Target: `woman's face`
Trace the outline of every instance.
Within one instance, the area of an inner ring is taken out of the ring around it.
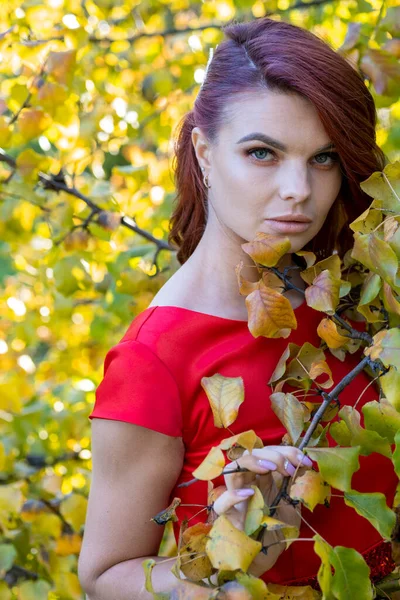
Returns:
[[[227,122],[220,128],[217,145],[209,145],[198,128],[194,128],[192,138],[200,165],[204,167],[211,187],[208,191],[210,203],[220,222],[245,241],[253,239],[258,231],[288,237],[292,244],[291,252],[296,252],[305,246],[320,230],[333,203],[337,197],[341,186],[342,176],[339,163],[330,139],[325,131],[314,107],[310,102],[299,95],[267,91],[258,93],[243,94],[229,105]],[[300,215],[311,220],[307,223],[279,223],[272,219],[288,215],[294,220]]]

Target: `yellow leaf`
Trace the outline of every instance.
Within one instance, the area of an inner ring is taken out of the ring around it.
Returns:
[[[282,600],[321,600],[321,594],[315,590],[310,586],[284,586],[277,584],[268,584],[268,590],[273,593],[277,595],[278,598]]]
[[[263,232],[257,232],[253,241],[246,243],[241,246],[244,251],[257,263],[266,267],[274,267],[284,255],[289,252],[291,245],[289,238],[267,234]]]
[[[79,533],[82,526],[84,525],[85,521],[87,505],[87,500],[84,496],[74,493],[73,493],[61,502],[60,511],[63,516],[67,522],[71,525],[76,532]]]
[[[240,569],[246,572],[254,559],[261,550],[262,544],[254,540],[249,537],[243,532],[234,527],[227,517],[221,515],[215,522],[209,534],[209,538],[206,544],[206,551],[214,568],[222,570],[233,570]]]
[[[6,461],[6,455],[4,446],[2,442],[0,442],[0,471],[2,471],[5,469]]]
[[[337,326],[332,319],[327,318],[323,318],[319,324],[317,330],[319,337],[324,340],[329,348],[337,349],[343,346],[348,342],[349,338],[339,333]]]
[[[319,386],[325,389],[330,388],[333,384],[332,374],[331,370],[326,361],[317,361],[312,363],[309,373],[309,375],[312,380],[317,382]],[[321,374],[328,375],[324,382],[318,381],[317,379]]]
[[[44,540],[48,541],[49,537],[55,538],[59,538],[61,534],[62,530],[62,522],[60,518],[55,514],[42,514],[32,522],[31,529],[33,535],[40,541]]]
[[[65,86],[55,83],[46,81],[39,89],[37,95],[37,100],[41,107],[53,117],[54,117],[56,113],[59,106],[63,106],[67,98],[68,94]]]
[[[250,535],[256,531],[259,527],[261,523],[263,516],[263,511],[265,503],[261,492],[258,486],[253,485],[249,487],[251,487],[255,492],[253,496],[251,496],[248,502],[246,517],[245,521],[244,530],[247,535]]]
[[[1,116],[0,119],[0,146],[3,148],[8,148],[10,144],[12,138],[13,132],[12,126],[10,126],[8,121],[4,118],[6,117]]]
[[[227,450],[235,446],[239,446],[247,450],[251,453],[254,448],[263,448],[264,445],[261,439],[257,436],[253,430],[249,430],[228,438],[223,439],[218,446],[220,448],[223,450]]]
[[[249,317],[248,322],[248,328],[254,337],[264,336],[269,338],[288,337],[293,329],[297,329],[297,321],[290,301],[280,293],[274,289],[266,286],[260,281],[259,288],[247,296],[245,301],[247,308]]]
[[[214,418],[214,425],[219,428],[227,428],[236,420],[239,408],[244,400],[244,383],[242,377],[226,377],[217,373],[210,377],[202,377],[201,384],[206,393],[210,403]]]
[[[189,579],[196,582],[211,576],[213,569],[210,560],[205,551],[208,534],[212,526],[209,524],[199,523],[185,530],[182,537],[183,546],[180,551],[180,568],[184,575]]]
[[[325,482],[323,480],[319,472],[308,470],[301,476],[298,476],[292,486],[291,486],[289,494],[292,499],[301,501],[312,512],[317,504],[329,504],[331,493],[331,487]]]
[[[56,554],[63,556],[67,556],[71,554],[79,554],[80,550],[81,550],[82,540],[81,536],[75,533],[71,534],[64,534],[59,537],[56,544],[55,549]]]
[[[246,296],[258,288],[259,282],[252,282],[247,280],[241,275],[241,271],[245,262],[242,259],[235,268],[237,278],[239,287],[239,294]]]
[[[32,181],[37,178],[39,171],[47,171],[51,163],[51,161],[45,156],[37,153],[33,150],[29,148],[21,152],[16,159],[16,163],[19,171],[23,179],[27,181]]]
[[[40,109],[34,108],[29,108],[22,111],[18,118],[18,125],[19,131],[24,141],[27,142],[39,136],[50,126],[52,121],[50,116]]]
[[[24,500],[22,492],[18,487],[17,484],[0,486],[0,525],[3,525],[6,529],[9,524],[9,518],[13,518],[19,514],[22,508]]]
[[[72,79],[74,70],[76,63],[76,49],[63,52],[50,52],[46,65],[46,72],[50,74],[57,83],[69,85]]]
[[[281,531],[285,538],[285,539],[290,540],[297,539],[299,536],[299,528],[293,525],[288,524],[269,516],[264,516],[262,519],[260,524],[265,527],[269,531]],[[288,548],[292,542],[288,541],[285,548]]]
[[[1,581],[0,582],[0,598],[3,600],[12,600],[11,591],[7,584],[5,582]]]
[[[223,453],[221,449],[217,447],[212,447],[205,459],[202,462],[193,472],[193,477],[202,480],[210,480],[215,478],[219,476],[222,472],[225,465],[225,459]]]
[[[55,587],[55,592],[60,595],[61,598],[68,598],[68,600],[82,600],[82,592],[78,577],[75,573],[59,571],[52,574],[54,579]]]
[[[324,270],[328,270],[335,279],[341,279],[341,261],[339,255],[335,254],[324,259],[315,264],[300,272],[300,274],[303,280],[310,285],[312,284],[319,274],[320,275]]]

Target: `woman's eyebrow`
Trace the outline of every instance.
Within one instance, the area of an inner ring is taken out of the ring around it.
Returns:
[[[248,141],[255,140],[261,141],[282,151],[285,152],[287,151],[287,146],[276,140],[264,134],[259,132],[254,132],[256,133],[251,133],[246,135],[236,142],[238,144]],[[319,148],[314,152],[316,153],[334,149],[334,144],[331,142]]]

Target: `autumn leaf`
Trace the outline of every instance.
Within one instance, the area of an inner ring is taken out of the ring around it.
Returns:
[[[260,525],[269,531],[281,531],[285,539],[290,541],[286,541],[286,549],[290,546],[293,540],[299,538],[299,528],[293,525],[286,523],[265,514],[262,519]]]
[[[393,366],[397,369],[400,369],[400,330],[397,328],[383,329],[373,336],[373,344],[370,346],[364,349],[364,354],[373,360],[380,359],[385,366],[386,367]]]
[[[291,245],[289,238],[267,234],[262,232],[257,232],[253,241],[246,243],[241,246],[244,251],[257,263],[266,267],[274,267],[285,254],[289,252]]]
[[[193,477],[202,480],[210,480],[215,478],[219,476],[222,472],[225,465],[225,458],[222,451],[219,447],[213,447],[209,452],[206,457],[198,467],[193,472]]]
[[[253,485],[249,486],[254,490],[254,495],[250,497],[248,502],[245,522],[244,526],[244,530],[247,535],[250,535],[256,531],[260,525],[263,517],[263,511],[265,503],[261,492],[258,486]]]
[[[320,473],[312,470],[308,470],[302,475],[297,477],[290,489],[289,495],[292,499],[301,501],[309,510],[313,511],[316,505],[319,504],[329,505],[331,493],[331,487],[322,478]]]
[[[221,515],[215,522],[209,534],[209,539],[206,545],[206,551],[214,568],[230,570],[240,569],[246,572],[254,559],[260,551],[262,546],[260,542],[253,540],[243,532],[234,527],[227,517]]]
[[[235,446],[239,446],[245,449],[250,453],[255,448],[263,448],[264,445],[261,439],[256,434],[253,430],[249,430],[222,440],[219,444],[218,447],[225,451]]]
[[[340,280],[341,276],[341,262],[340,258],[336,253],[324,259],[301,271],[300,275],[307,284],[312,285],[315,280],[323,271],[328,270],[330,273],[333,279],[337,279]]]
[[[151,520],[156,522],[159,525],[164,525],[170,521],[174,522],[178,521],[176,514],[176,508],[181,504],[181,498],[174,498],[170,505],[165,509],[161,511],[151,518]]]
[[[189,579],[196,582],[211,576],[213,569],[205,550],[208,534],[211,529],[212,525],[203,523],[197,523],[197,524],[185,530],[182,537],[182,546],[179,553],[180,559],[180,568],[184,575]]]
[[[237,278],[239,289],[239,293],[244,296],[248,295],[252,292],[258,289],[259,282],[252,282],[245,279],[241,273],[244,265],[244,261],[242,259],[235,268],[235,271]]]
[[[297,321],[291,304],[289,300],[274,289],[266,287],[261,281],[258,289],[247,296],[245,301],[248,312],[248,328],[254,337],[264,336],[269,338],[288,337],[292,329],[297,329]]]
[[[306,288],[305,293],[307,304],[315,310],[318,310],[330,314],[334,314],[339,302],[340,280],[334,278],[329,270],[324,270],[314,279],[312,285]]]
[[[303,430],[305,419],[305,411],[303,406],[299,400],[294,395],[289,393],[275,392],[270,397],[271,406],[274,412],[287,430],[291,438],[293,446],[297,442]]]
[[[319,324],[317,330],[318,335],[324,340],[328,347],[336,349],[342,347],[346,345],[350,337],[340,334],[337,326],[332,319],[327,318],[323,318]]]
[[[242,377],[226,377],[217,373],[210,377],[202,377],[201,384],[208,397],[213,414],[215,427],[222,428],[227,428],[236,420],[240,406],[244,400],[244,383]]]

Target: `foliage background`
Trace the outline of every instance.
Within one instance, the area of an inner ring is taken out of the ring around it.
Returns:
[[[378,141],[391,162],[400,159],[400,10],[394,0],[312,0],[306,3],[287,0],[128,1],[120,0],[8,0],[0,9],[0,517],[0,599],[75,600],[83,598],[76,572],[90,480],[91,465],[89,416],[107,350],[121,338],[131,320],[147,306],[155,293],[179,266],[166,241],[174,193],[172,166],[173,132],[181,116],[191,108],[203,77],[209,49],[222,39],[220,27],[232,19],[249,20],[269,14],[313,31],[349,59],[362,73],[376,101],[379,116]]]

